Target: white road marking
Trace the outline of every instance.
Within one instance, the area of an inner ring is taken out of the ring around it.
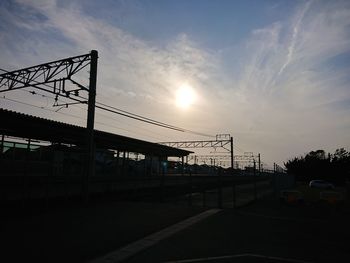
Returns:
[[[123,261],[141,251],[174,234],[212,215],[220,211],[220,209],[211,209],[206,211],[195,216],[189,218],[171,226],[164,229],[139,240],[119,249],[108,254],[102,257],[93,260],[89,263],[115,263]]]
[[[217,261],[223,259],[239,258],[250,257],[260,258],[267,259],[276,260],[293,263],[310,263],[312,262],[301,260],[292,259],[286,258],[276,257],[260,255],[256,254],[252,254],[246,253],[248,254],[242,254],[232,255],[213,257],[207,257],[203,258],[189,259],[184,260],[170,261],[164,262],[167,263],[188,263],[206,261]]]

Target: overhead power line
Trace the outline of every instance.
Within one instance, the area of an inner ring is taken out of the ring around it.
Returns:
[[[173,127],[166,125],[160,124],[156,122],[150,121],[146,119],[141,118],[133,116],[120,112],[117,111],[112,109],[108,109],[108,108],[96,105],[94,106],[97,108],[103,110],[120,115],[133,119],[141,121],[158,126],[166,128],[171,129],[182,132],[184,131],[178,128]]]
[[[148,123],[154,125],[174,130],[181,132],[185,132],[194,134],[207,137],[214,137],[216,136],[206,134],[204,133],[198,132],[183,128],[175,126],[162,122],[146,117],[136,114],[123,110],[116,108],[116,107],[105,104],[104,103],[96,102],[96,104],[100,104],[95,106],[97,108],[111,112],[117,114],[133,119]],[[99,105],[101,105],[103,106],[99,106]]]
[[[38,106],[33,104],[27,103],[13,99],[2,96],[0,99],[2,99],[17,103],[24,105],[41,109],[47,111],[64,115],[76,118],[85,120],[85,119],[79,116],[62,112],[59,112],[48,109],[42,106]]]
[[[172,125],[162,122],[140,115],[136,114],[117,108],[113,106],[109,105],[99,102],[96,101],[96,103],[95,107],[99,109],[104,110],[108,112],[120,115],[129,118],[139,121],[140,121],[153,125],[173,130],[181,132],[184,132],[211,138],[215,136],[183,128]],[[40,95],[44,97],[51,97],[32,91],[34,92],[30,92],[31,94],[36,95]],[[87,103],[87,98],[78,95],[77,97],[78,97],[85,100],[86,101],[79,101],[82,103]],[[2,69],[0,69],[4,72],[9,72],[9,71]],[[33,80],[33,82],[37,82],[35,81]],[[33,106],[35,105],[30,105]]]
[[[27,103],[13,99],[4,96],[3,95],[0,99],[2,99],[20,104],[36,108],[44,110],[49,112],[56,113],[67,116],[72,117],[83,120],[87,120],[86,119],[79,116],[63,112],[60,112],[48,109],[46,107],[42,106],[38,106],[33,104]],[[123,128],[112,125],[109,124],[96,121],[96,123],[102,125],[112,128],[118,129],[131,133],[140,134],[137,132],[133,131]],[[154,139],[158,139],[159,138],[153,137]],[[72,105],[75,106],[77,105]],[[145,135],[148,136],[150,135]]]
[[[168,126],[173,128],[178,129],[178,127],[161,122],[158,121],[153,119],[149,118],[136,114],[120,109],[117,108],[113,106],[98,102],[95,103],[98,104],[99,104],[105,107],[108,107],[122,113],[133,116],[134,117],[143,119],[149,121],[159,124]],[[179,128],[182,130],[184,129]]]
[[[185,132],[194,134],[207,137],[214,137],[214,136],[186,129],[172,125],[149,118],[123,110],[110,105],[105,104],[100,102],[96,102],[96,108],[112,113],[120,115],[129,118],[139,121],[143,122],[157,126],[170,129],[181,132]],[[77,105],[72,105],[75,106]],[[101,105],[103,106],[98,106]]]

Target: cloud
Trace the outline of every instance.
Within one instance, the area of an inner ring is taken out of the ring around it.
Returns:
[[[190,82],[194,85],[205,81],[215,66],[215,58],[208,52],[202,49],[185,34],[175,36],[162,46],[144,41],[103,20],[86,15],[79,4],[68,2],[18,0],[15,4],[21,7],[21,11],[15,18],[11,18],[11,10],[4,10],[8,15],[8,22],[15,31],[7,33],[8,41],[15,45],[3,49],[11,50],[3,61],[9,61],[5,68],[20,68],[24,66],[88,52],[92,49],[97,49],[99,53],[98,78],[98,101],[114,105],[120,105],[132,111],[139,112],[140,105],[144,105],[141,114],[150,115],[157,114],[161,120],[172,122],[167,117],[159,116],[159,111],[163,112],[165,116],[173,114],[174,96],[176,89],[184,82]],[[17,44],[14,40],[13,32],[17,33],[17,35],[28,34],[28,38]],[[151,100],[152,107],[146,102]],[[23,49],[18,47],[23,45]]]
[[[350,57],[350,34],[349,30],[350,22],[350,7],[342,2],[327,3],[321,2],[307,2],[297,8],[295,14],[285,21],[279,21],[259,29],[253,30],[249,39],[242,46],[224,52],[223,57],[233,60],[236,56],[241,58],[239,73],[231,73],[235,78],[230,81],[235,84],[223,91],[222,98],[230,98],[231,110],[230,117],[226,119],[226,124],[230,119],[234,124],[239,140],[243,141],[253,149],[270,147],[274,149],[276,158],[279,152],[283,156],[286,151],[290,150],[296,154],[316,148],[332,149],[340,146],[339,141],[332,138],[331,134],[336,131],[344,145],[349,147],[349,129],[344,129],[344,125],[348,127],[350,120],[344,115],[349,113],[349,107],[335,107],[338,103],[342,105],[350,100],[350,91],[348,87],[350,62],[338,66],[335,58],[342,56]],[[256,144],[250,143],[253,137]],[[237,50],[245,55],[236,54]],[[334,60],[333,66],[328,62]]]
[[[280,75],[283,71],[288,65],[291,62],[293,55],[298,36],[299,31],[302,20],[308,10],[309,9],[312,2],[313,1],[309,1],[305,3],[306,4],[302,7],[301,11],[298,12],[296,16],[296,21],[293,26],[293,31],[292,36],[289,47],[288,48],[288,52],[286,61],[281,68],[279,72]]]
[[[88,52],[92,49],[99,50],[98,100],[137,113],[176,125],[213,134],[230,132],[241,147],[250,151],[266,153],[269,159],[283,161],[287,157],[317,148],[329,150],[333,147],[350,146],[350,126],[348,101],[350,100],[348,58],[342,65],[338,63],[339,57],[350,56],[350,7],[347,1],[304,1],[282,21],[278,21],[253,29],[248,39],[241,39],[237,45],[221,50],[211,50],[195,41],[191,35],[181,33],[159,44],[144,40],[103,19],[87,15],[79,3],[68,1],[39,1],[19,0],[0,7],[0,47],[2,51],[0,55],[1,66],[10,69],[26,66]],[[190,112],[184,113],[177,111],[174,106],[174,92],[183,82],[190,83],[199,94],[199,102]],[[126,121],[116,116],[105,117],[98,114],[97,121],[116,126]],[[167,136],[178,139],[189,139],[188,135],[169,133],[157,130],[160,137]],[[73,112],[84,117],[86,112],[72,109]],[[124,130],[107,129],[125,134]],[[131,128],[128,132],[142,129]]]

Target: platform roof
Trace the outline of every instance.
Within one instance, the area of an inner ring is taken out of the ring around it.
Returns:
[[[12,111],[3,109],[0,109],[0,134],[16,137],[47,141],[57,143],[62,143],[78,145],[84,145],[86,141],[86,128],[61,122],[51,120]],[[148,155],[167,157],[180,157],[190,155],[191,151],[184,150],[159,144],[119,135],[102,131],[96,130],[94,134],[95,138],[96,147],[101,148],[132,152]]]

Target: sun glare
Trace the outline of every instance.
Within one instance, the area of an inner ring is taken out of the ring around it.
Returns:
[[[185,85],[180,86],[176,93],[176,105],[181,108],[185,109],[192,105],[194,102],[196,98],[196,95],[192,87],[187,84],[183,84]]]

